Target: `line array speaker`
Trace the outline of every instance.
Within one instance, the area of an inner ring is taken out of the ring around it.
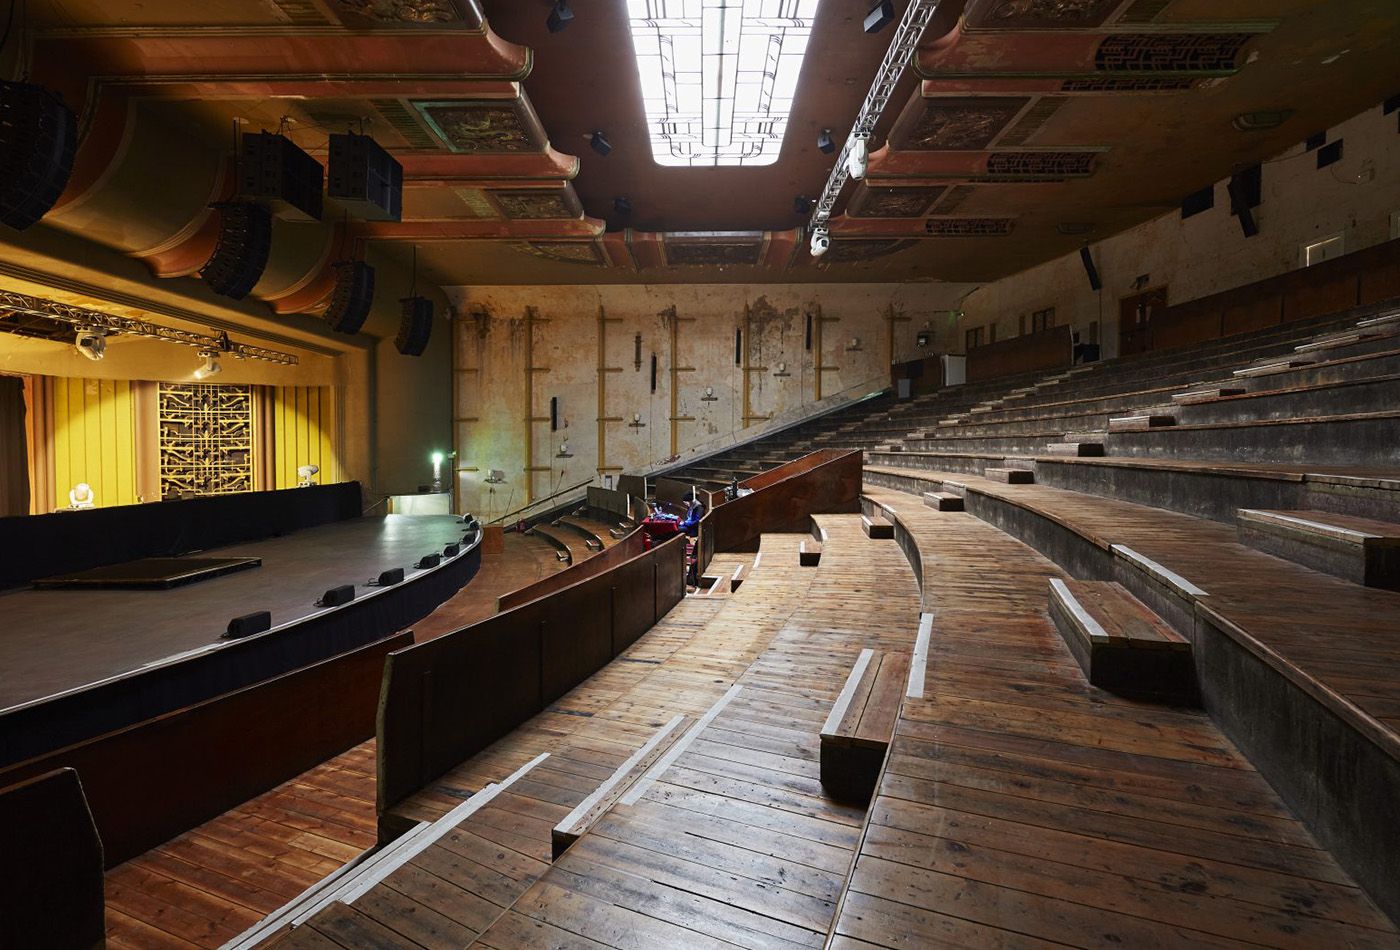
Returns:
[[[373,300],[375,285],[375,269],[367,263],[360,261],[336,263],[336,283],[331,302],[324,315],[325,322],[335,331],[347,334],[354,334],[360,331],[367,319]]]
[[[265,206],[249,202],[228,202],[215,205],[220,221],[219,237],[213,255],[200,271],[201,276],[215,293],[235,299],[243,299],[256,285],[268,263],[271,241],[271,214]]]
[[[17,230],[24,230],[37,222],[51,209],[66,187],[72,172],[77,141],[76,118],[60,97],[36,84],[19,82],[0,82],[0,221]]]
[[[421,356],[426,349],[431,336],[434,313],[434,305],[430,299],[422,297],[412,297],[401,300],[402,309],[400,328],[394,345],[402,355]]]
[[[264,199],[278,211],[289,217],[304,220],[322,220],[324,170],[318,162],[284,135],[263,132],[243,136],[240,164],[240,192],[242,196]]]
[[[327,193],[338,201],[352,213],[365,220],[382,221],[400,221],[402,214],[403,166],[370,136],[348,133],[330,135]]]
[[[1102,290],[1103,285],[1098,271],[1091,254],[1089,247],[1086,246],[1081,248],[1080,255],[1084,267],[1092,290],[1097,291]]]

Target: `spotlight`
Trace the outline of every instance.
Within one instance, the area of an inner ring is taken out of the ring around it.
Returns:
[[[627,216],[631,215],[633,208],[629,199],[625,197],[616,197],[613,203],[615,212],[620,215]]]
[[[877,33],[894,20],[895,16],[895,9],[893,0],[881,0],[870,10],[864,21],[864,31],[870,34]]]
[[[594,131],[591,136],[590,140],[590,144],[594,151],[603,156],[607,156],[612,151],[612,147],[601,131]]]
[[[831,133],[831,129],[823,129],[817,139],[817,146],[822,153],[829,154],[835,151],[836,145]]]
[[[557,0],[557,1],[547,20],[548,30],[552,33],[560,32],[567,27],[574,17],[573,11],[569,8],[567,0]]]
[[[794,198],[793,207],[794,214],[801,215],[808,215],[812,210],[814,203],[812,199],[805,196],[798,195]]]
[[[201,355],[204,360],[203,365],[196,369],[193,375],[195,379],[202,380],[219,374],[222,370],[215,351],[201,351]]]
[[[854,141],[847,157],[847,169],[850,177],[856,180],[864,179],[867,169],[868,161],[868,144],[866,136],[857,136]]]
[[[298,467],[297,472],[299,479],[298,487],[312,487],[315,483],[313,476],[319,472],[319,466],[313,464],[309,464]]]
[[[79,329],[75,336],[74,345],[78,352],[90,360],[97,361],[104,359],[106,349],[105,330],[97,329]]]
[[[811,254],[814,258],[818,258],[827,253],[830,247],[830,240],[828,231],[823,228],[818,228],[813,231],[811,239],[810,250]]]

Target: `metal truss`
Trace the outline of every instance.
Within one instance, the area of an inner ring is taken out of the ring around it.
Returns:
[[[110,314],[8,291],[0,290],[0,313],[19,313],[69,324],[79,328],[143,337],[192,347],[199,350],[227,354],[236,358],[259,360],[284,365],[296,365],[300,360],[294,355],[247,344],[231,343],[226,336],[211,336],[150,323],[142,320]]]
[[[939,0],[910,0],[880,67],[816,206],[811,221],[812,230],[825,229],[849,175],[848,158],[857,140],[870,136],[888,104],[924,33],[937,8]]]

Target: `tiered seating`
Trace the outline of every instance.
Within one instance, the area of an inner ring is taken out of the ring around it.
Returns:
[[[1400,591],[1400,525],[1369,519],[1311,511],[1265,511],[1245,509],[1239,512],[1240,539],[1251,546],[1362,585]]]
[[[867,803],[872,795],[885,759],[909,675],[910,658],[908,653],[879,653],[867,648],[858,657],[820,732],[821,750],[821,780],[823,788],[839,799]]]

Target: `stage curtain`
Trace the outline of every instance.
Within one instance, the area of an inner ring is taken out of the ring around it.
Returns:
[[[27,515],[30,509],[29,456],[24,381],[21,377],[0,376],[0,516]]]

